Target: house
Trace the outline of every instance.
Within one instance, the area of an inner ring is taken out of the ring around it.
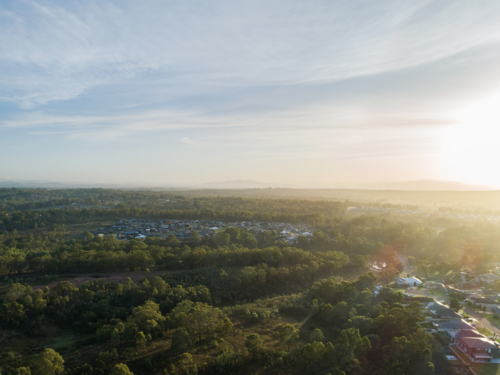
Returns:
[[[476,306],[480,306],[482,308],[486,310],[491,310],[492,307],[500,305],[500,302],[497,301],[490,298],[480,297],[471,297],[470,299],[472,303]]]
[[[438,302],[433,301],[425,305],[425,307],[430,314],[431,314],[434,319],[460,319],[463,317],[462,316],[458,314],[450,308]]]
[[[500,276],[498,276],[490,272],[489,273],[481,275],[477,275],[472,282],[475,284],[491,284],[496,281],[500,279]]]
[[[493,314],[500,315],[500,306],[492,306],[491,309],[491,311]]]
[[[409,286],[409,284],[404,278],[398,277],[397,277],[395,281],[396,285],[399,286],[405,287]]]
[[[465,293],[473,293],[477,291],[478,289],[478,287],[470,283],[466,282],[467,283],[463,283],[456,286]]]
[[[407,287],[410,286],[417,286],[422,284],[422,280],[421,282],[418,278],[413,277],[405,278],[398,277],[396,280],[396,285],[401,286]]]
[[[470,324],[460,319],[454,319],[441,323],[438,327],[438,332],[460,331],[465,330],[474,330],[475,328]]]
[[[486,337],[475,330],[461,330],[459,331],[449,331],[445,332],[446,337],[449,339],[450,343],[457,343],[461,338],[466,337],[475,337],[477,338],[482,337]]]
[[[453,276],[455,277],[445,279],[444,281],[443,279],[443,283],[447,285],[454,285],[458,283],[460,278],[456,276]]]
[[[430,283],[426,284],[427,288],[437,290],[446,291],[446,289],[445,285],[441,283],[432,282]]]
[[[458,341],[458,345],[462,350],[472,361],[477,362],[490,362],[494,358],[500,358],[500,350],[496,344],[492,341],[484,337],[461,337]]]

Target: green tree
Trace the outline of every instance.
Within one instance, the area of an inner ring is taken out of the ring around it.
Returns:
[[[456,299],[460,301],[464,299],[463,295],[459,293],[455,292],[451,292],[453,293],[450,293],[450,298],[452,298]]]
[[[143,350],[145,349],[147,340],[145,334],[141,331],[135,335],[135,345],[138,350]]]
[[[171,345],[171,349],[176,352],[178,353],[182,353],[186,351],[190,346],[192,342],[191,343],[191,338],[188,332],[185,328],[179,328],[174,332]]]
[[[123,364],[121,363],[114,366],[110,373],[110,375],[133,375],[135,374],[131,372],[126,364]]]
[[[411,360],[412,348],[411,342],[409,342],[405,336],[400,337],[394,337],[390,344],[383,348],[384,358],[386,362],[385,366],[389,371],[387,372],[396,374],[398,371],[402,374],[406,374],[411,366],[410,361]]]
[[[459,310],[461,306],[460,305],[459,301],[457,299],[453,298],[451,298],[450,301],[450,308],[454,309],[455,310]]]
[[[422,260],[418,260],[415,264],[415,267],[419,273],[424,275],[425,276],[426,276],[428,272],[428,268],[426,263]]]
[[[226,317],[223,322],[222,329],[222,334],[225,338],[227,336],[231,333],[233,326],[233,325],[229,318]]]
[[[258,357],[260,352],[262,348],[262,341],[260,337],[257,333],[254,333],[247,336],[245,342],[245,347],[251,352],[254,359]]]
[[[409,265],[412,266],[415,264],[416,259],[412,256],[408,256],[407,260]]]
[[[64,361],[62,357],[56,352],[52,349],[48,348],[33,357],[31,368],[33,375],[57,375],[63,373],[64,369]]]
[[[154,302],[150,300],[141,306],[135,307],[132,312],[132,315],[126,320],[130,323],[136,324],[140,330],[146,333],[157,334],[163,331],[164,323],[166,319],[162,315],[159,308],[159,305]]]
[[[188,300],[184,300],[173,309],[169,316],[170,324],[176,327],[186,327],[191,334],[200,342],[204,339],[210,340],[214,338],[217,333],[222,334],[229,329],[230,321],[224,313],[218,308],[216,308],[201,302],[194,303]]]
[[[315,341],[306,345],[300,350],[300,355],[303,361],[308,365],[322,358],[326,351],[326,349],[323,343]]]
[[[325,338],[322,331],[319,329],[317,328],[313,330],[310,336],[310,341],[313,342],[318,341],[316,342],[321,342],[325,340]]]
[[[20,367],[10,372],[9,375],[30,375],[32,374],[30,368],[28,367]]]
[[[391,265],[389,265],[389,266],[380,272],[380,275],[383,280],[385,280],[385,281],[387,285],[396,278],[399,273],[400,272]]]
[[[288,351],[290,351],[291,343],[298,339],[299,337],[300,331],[294,326],[290,324],[289,324],[279,327],[280,339],[282,343],[287,345],[288,349]]]
[[[367,264],[364,256],[362,255],[357,255],[352,261],[353,266],[357,268],[358,269],[362,270],[367,268]]]

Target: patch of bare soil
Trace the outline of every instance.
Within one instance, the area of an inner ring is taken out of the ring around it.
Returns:
[[[122,283],[128,278],[129,278],[135,283],[142,279],[146,278],[146,271],[132,271],[128,272],[106,273],[93,273],[85,274],[69,275],[66,277],[62,274],[60,280],[44,285],[32,286],[33,290],[42,290],[46,287],[52,288],[58,284],[62,281],[68,281],[78,287],[85,282],[100,279],[104,279],[108,281],[114,281]],[[158,270],[160,271],[151,271],[151,274],[154,275],[164,274],[173,271]]]

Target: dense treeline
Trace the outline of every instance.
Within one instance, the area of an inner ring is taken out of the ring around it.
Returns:
[[[122,353],[140,353],[172,331],[170,349],[152,357],[146,366],[170,368],[171,373],[184,373],[195,370],[190,352],[202,345],[211,345],[233,334],[233,320],[264,321],[285,312],[306,316],[318,327],[312,331],[304,344],[297,344],[303,334],[293,324],[282,324],[275,329],[284,348],[278,350],[266,349],[259,335],[255,333],[247,336],[245,342],[246,352],[225,351],[196,370],[202,374],[242,373],[250,363],[260,363],[270,374],[305,373],[367,374],[432,373],[430,349],[431,338],[417,323],[423,320],[420,303],[414,302],[404,308],[402,304],[402,295],[385,289],[375,298],[372,292],[375,285],[375,276],[369,272],[352,283],[331,278],[316,283],[304,293],[290,298],[277,298],[265,301],[264,307],[256,308],[257,303],[222,310],[214,306],[208,288],[202,286],[185,288],[178,286],[173,288],[158,277],[152,277],[136,285],[129,280],[124,284],[99,281],[89,282],[77,288],[65,281],[50,290],[36,291],[18,284],[10,285],[1,297],[3,322],[35,334],[42,334],[48,320],[63,326],[71,326],[79,330],[94,332],[93,338],[113,349],[102,353],[86,366],[99,374],[112,367]],[[10,368],[31,365],[36,375],[39,356],[27,360],[13,358],[7,363]]]
[[[500,231],[497,225],[482,223],[464,226],[434,217],[399,218],[386,213],[372,216],[351,216],[344,213],[352,203],[280,199],[270,200],[250,198],[182,196],[164,192],[93,189],[69,190],[0,189],[0,273],[3,283],[0,289],[0,328],[11,344],[19,337],[46,343],[56,329],[72,332],[78,339],[74,345],[61,345],[60,350],[44,344],[32,349],[13,349],[0,356],[0,372],[8,374],[58,374],[83,375],[130,374],[130,369],[137,374],[291,374],[344,375],[393,374],[432,375],[431,337],[417,324],[424,320],[418,301],[403,305],[403,295],[384,288],[374,295],[375,285],[388,282],[404,268],[398,255],[406,255],[417,271],[455,270],[464,265],[479,267],[497,258]],[[149,219],[204,219],[230,222],[245,221],[308,223],[315,228],[312,237],[299,236],[294,244],[280,241],[276,232],[266,231],[253,234],[243,229],[229,228],[203,238],[195,234],[183,241],[173,236],[122,241],[113,236],[95,237],[89,232],[70,237],[65,226],[97,219],[148,218]],[[34,289],[26,282],[35,278],[46,280],[62,274],[125,272],[143,270],[144,280],[111,281],[97,278],[79,285],[64,280],[51,288]],[[377,277],[366,272],[369,261],[388,265]]]
[[[82,209],[74,208],[21,211],[10,212],[0,211],[0,230],[10,231],[15,230],[24,230],[48,227],[57,224],[70,224],[81,223],[91,219],[110,219],[129,218],[162,219],[169,218],[173,219],[200,220],[214,220],[227,222],[244,221],[297,223],[324,223],[332,220],[322,212],[318,212],[300,213],[302,208],[290,204],[287,209],[270,204],[262,208],[263,212],[255,211],[200,209],[185,210],[179,209],[119,208],[88,208]],[[335,209],[330,213],[331,217],[338,214]]]
[[[255,266],[263,263],[278,269],[285,267],[289,268],[299,265],[313,266],[314,271],[332,270],[348,263],[348,256],[333,250],[334,245],[328,240],[329,246],[316,246],[313,238],[311,251],[307,251],[277,242],[278,246],[270,246],[263,248],[255,248],[258,243],[243,229],[229,228],[213,237],[203,240],[199,236],[187,241],[181,242],[173,234],[165,239],[152,237],[144,241],[138,240],[120,241],[113,236],[101,237],[87,233],[82,240],[59,241],[49,236],[17,236],[17,232],[0,235],[0,274],[6,274],[31,272],[42,274],[75,273],[144,270],[150,268],[176,270],[212,267],[234,267]],[[315,235],[319,238],[324,240],[324,236]]]
[[[115,238],[94,238],[89,234],[84,239],[64,241],[64,226],[56,226],[52,231],[36,236],[23,236],[14,231],[0,234],[0,274],[20,273],[28,271],[51,274],[138,270],[147,268],[172,269],[188,269],[202,267],[238,267],[267,263],[274,267],[275,259],[268,254],[275,245],[282,249],[291,245],[276,240],[276,235],[269,231],[252,237],[247,231],[231,228],[216,236],[204,240],[194,234],[192,239],[182,242],[172,236],[166,239],[150,238],[145,241],[119,241]],[[461,266],[481,266],[498,259],[498,248],[500,241],[500,227],[492,224],[479,224],[448,228],[439,232],[420,224],[400,223],[376,217],[358,217],[353,219],[336,219],[333,223],[320,226],[323,230],[315,231],[312,240],[300,235],[295,247],[314,254],[318,251],[342,252],[351,256],[362,255],[373,260],[389,251],[410,255],[437,269],[456,269]],[[326,259],[320,259],[319,263],[324,263]],[[252,259],[250,263],[246,263],[247,258]]]
[[[325,222],[329,218],[343,214],[348,207],[347,203],[327,201],[288,200],[282,199],[273,200],[247,199],[232,197],[218,198],[187,198],[166,192],[92,189],[58,190],[34,189],[0,189],[0,230],[25,230],[50,226],[56,224],[67,224],[78,223],[94,218],[138,218],[161,219],[167,218],[216,220],[232,222],[237,221],[254,221],[296,223],[300,222],[315,223]]]
[[[340,219],[331,224],[318,226],[323,232],[336,241],[335,249],[350,255],[359,254],[372,257],[377,255],[381,248],[389,248],[399,253],[413,256],[431,263],[454,263],[472,267],[499,260],[500,225],[486,222],[475,223],[468,225],[455,225],[435,230],[434,221],[406,222],[391,220],[378,216],[361,216],[350,219]]]
[[[428,191],[406,190],[373,190],[351,189],[305,189],[277,188],[261,189],[255,188],[253,189],[207,189],[178,191],[174,193],[187,197],[236,197],[267,199],[299,199],[344,201],[357,202],[353,205],[361,204],[373,207],[402,208],[414,210],[419,208],[434,209],[444,208],[449,212],[499,214],[500,210],[500,190],[484,191]]]

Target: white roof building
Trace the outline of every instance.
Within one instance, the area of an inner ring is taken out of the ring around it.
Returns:
[[[415,277],[401,278],[397,277],[396,282],[398,285],[417,286],[421,285],[423,283],[419,279]]]

